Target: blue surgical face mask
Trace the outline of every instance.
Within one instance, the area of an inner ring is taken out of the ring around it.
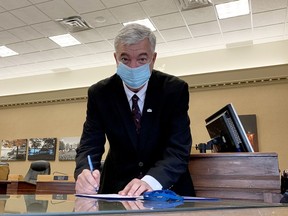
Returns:
[[[132,89],[137,89],[144,85],[149,79],[151,75],[150,68],[150,63],[145,64],[141,66],[135,68],[131,68],[124,64],[120,62],[118,65],[117,69],[117,73],[125,84],[129,87],[134,88]]]

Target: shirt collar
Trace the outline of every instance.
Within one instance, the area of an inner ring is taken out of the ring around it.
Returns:
[[[130,101],[133,95],[136,94],[141,101],[144,102],[145,97],[147,88],[148,86],[148,82],[144,84],[143,88],[136,93],[130,90],[124,83],[123,81],[123,83],[124,89],[127,97],[129,101]]]

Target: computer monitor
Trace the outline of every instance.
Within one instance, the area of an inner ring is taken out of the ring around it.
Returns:
[[[207,144],[211,144],[213,152],[254,152],[253,148],[248,138],[240,120],[236,111],[232,104],[228,104],[209,117],[205,121],[206,123],[206,127],[211,139]]]

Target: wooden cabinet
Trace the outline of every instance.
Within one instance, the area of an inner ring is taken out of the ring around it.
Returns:
[[[278,155],[275,153],[258,153],[206,153],[194,154],[190,156],[189,168],[193,181],[197,196],[202,197],[216,197],[226,199],[240,199],[269,202],[279,202],[281,196],[280,186],[281,188],[280,174],[278,164]]]

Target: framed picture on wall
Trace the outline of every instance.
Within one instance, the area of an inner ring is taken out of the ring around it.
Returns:
[[[63,137],[59,139],[59,161],[73,161],[75,160],[76,152],[76,148],[79,146],[80,142],[80,137]]]
[[[255,152],[258,152],[259,150],[258,145],[258,141],[257,126],[256,115],[254,114],[250,114],[252,115],[239,115],[239,117],[243,126],[247,136]]]
[[[26,160],[27,141],[27,139],[15,139],[13,140],[1,140],[1,161],[22,161]]]
[[[55,160],[55,152],[56,148],[57,138],[30,138],[28,142],[28,160]]]

